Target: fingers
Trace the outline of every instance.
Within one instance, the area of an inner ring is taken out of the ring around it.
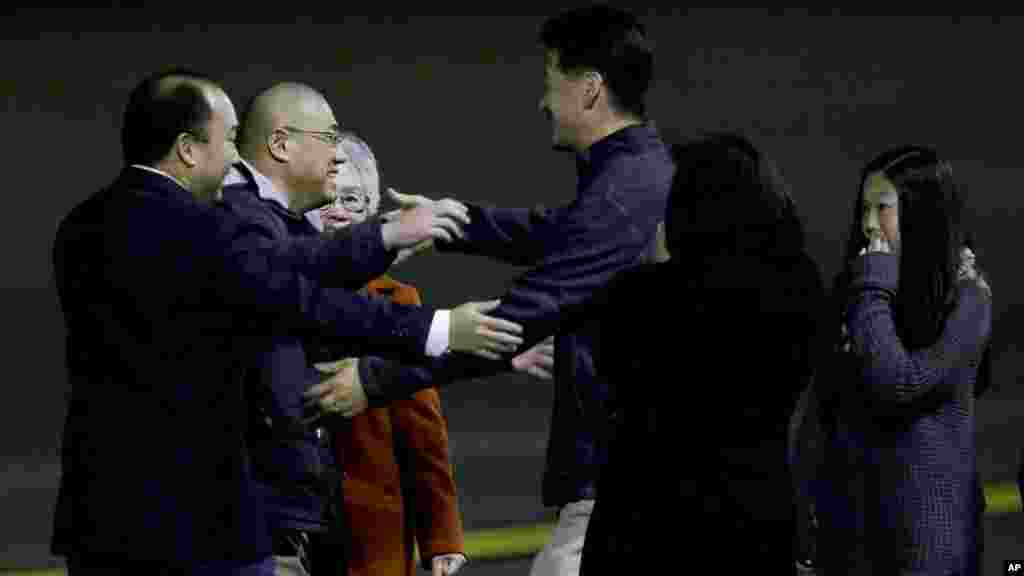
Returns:
[[[455,221],[451,216],[435,216],[433,226],[433,228],[441,228],[446,230],[451,234],[457,236],[461,239],[465,239],[465,233],[460,224]]]
[[[503,332],[495,331],[483,326],[478,326],[475,333],[484,339],[481,345],[491,350],[499,352],[512,352],[523,343],[523,338]]]
[[[889,244],[881,234],[873,234],[869,240],[869,244],[866,250],[867,252],[890,253],[891,251]]]
[[[303,395],[309,403],[316,403],[333,389],[333,384],[330,379],[328,379],[311,387],[303,393]]]
[[[487,312],[491,311],[495,309],[501,304],[499,298],[494,300],[472,303],[478,312]]]
[[[389,198],[403,208],[408,208],[422,205],[430,202],[430,200],[422,196],[402,194],[395,189],[388,187],[387,192]]]
[[[334,374],[356,361],[352,358],[346,358],[337,361],[329,362],[314,363],[313,366],[319,371],[325,374],[325,380],[330,378]]]
[[[466,557],[461,554],[447,554],[434,557],[431,562],[432,568],[432,576],[452,576],[458,572],[466,562]]]
[[[467,206],[462,203],[452,199],[443,199],[435,202],[435,215],[442,217],[442,216],[454,218],[464,224],[469,224],[471,221],[469,217],[469,210]]]
[[[402,249],[399,250],[395,259],[391,265],[396,266],[406,260],[414,254],[410,249]]]
[[[408,249],[413,255],[420,252],[429,250],[434,248],[435,243],[433,238],[429,238],[418,243]]]
[[[313,365],[319,370],[323,371],[323,368],[338,366],[340,370],[328,374],[326,378],[303,393],[305,407],[316,406],[325,412],[343,412],[352,408],[353,398],[353,388],[355,384],[353,380],[357,373],[350,369],[355,361],[354,359],[346,359],[337,362]]]
[[[538,366],[532,366],[527,369],[527,373],[532,376],[541,379],[548,380],[552,379],[552,375],[550,371],[544,369]]]
[[[434,226],[430,231],[430,235],[435,239],[444,241],[449,243],[453,241],[452,237],[450,232],[441,227]]]
[[[496,332],[500,332],[508,334],[522,334],[523,330],[521,325],[501,318],[480,314],[476,319],[479,326]],[[522,341],[520,337],[518,340],[521,345]]]
[[[489,350],[480,348],[481,349],[475,349],[469,353],[489,360],[500,361],[502,357],[500,354],[493,352]]]
[[[430,238],[433,240],[439,240],[445,242],[452,242],[452,233],[446,230],[435,223],[430,230]]]

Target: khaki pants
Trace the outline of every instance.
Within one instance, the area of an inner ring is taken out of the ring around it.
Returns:
[[[548,542],[535,558],[529,576],[578,576],[586,531],[594,505],[594,500],[583,500],[566,504],[559,512],[558,521]]]
[[[274,576],[310,576],[309,572],[303,566],[298,556],[279,556],[275,555],[273,558],[274,562]]]

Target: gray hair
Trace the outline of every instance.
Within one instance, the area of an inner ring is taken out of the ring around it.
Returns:
[[[367,210],[369,214],[377,214],[381,199],[380,188],[380,178],[375,157],[371,149],[365,141],[353,132],[343,132],[341,136],[340,144],[359,175],[362,187],[367,196]]]

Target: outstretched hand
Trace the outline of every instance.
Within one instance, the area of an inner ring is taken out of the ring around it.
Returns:
[[[522,327],[517,323],[484,314],[498,308],[499,300],[484,302],[467,302],[451,310],[449,333],[449,350],[470,353],[491,360],[501,360],[502,354],[514,352],[522,343]]]
[[[411,248],[425,241],[433,240],[452,241],[454,237],[463,238],[464,234],[461,225],[470,223],[467,206],[452,199],[432,200],[423,196],[402,194],[389,187],[388,192],[390,198],[398,204],[399,208],[382,215],[382,235],[385,246],[391,249]]]
[[[553,378],[552,373],[554,366],[554,337],[550,336],[526,351],[514,357],[511,362],[514,369],[518,372],[522,372],[543,380],[549,380]]]

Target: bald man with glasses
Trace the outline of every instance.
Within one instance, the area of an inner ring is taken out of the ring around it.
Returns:
[[[326,355],[327,344],[312,335],[285,329],[251,336],[260,340],[260,353],[251,359],[246,385],[250,407],[249,445],[258,489],[266,495],[267,520],[272,533],[275,575],[312,573],[321,562],[335,566],[345,563],[346,533],[338,504],[339,470],[335,467],[328,430],[338,401],[335,390],[349,378],[356,363],[332,363],[328,370],[322,363],[338,359]],[[324,95],[307,85],[281,82],[254,97],[242,118],[238,145],[241,159],[227,176],[223,190],[223,206],[265,233],[269,241],[284,245],[321,236],[305,214],[333,201],[338,193],[334,179],[349,168],[349,161],[340,145],[339,125]],[[496,304],[470,302],[451,310],[436,310],[426,343],[426,356],[438,356],[449,350],[514,350],[519,342],[514,324],[485,316],[482,312]],[[393,226],[394,220],[375,219],[340,233],[350,235],[353,252],[352,265],[345,288],[355,291],[393,264],[395,252],[386,263],[375,257],[363,238],[390,230],[399,237],[391,245],[409,246],[402,230]],[[442,238],[460,235],[467,208],[452,199],[433,202],[433,232]],[[330,544],[316,549],[330,551],[335,557],[329,559],[310,557],[313,542],[327,538]],[[378,323],[374,316],[345,318],[359,325]]]

